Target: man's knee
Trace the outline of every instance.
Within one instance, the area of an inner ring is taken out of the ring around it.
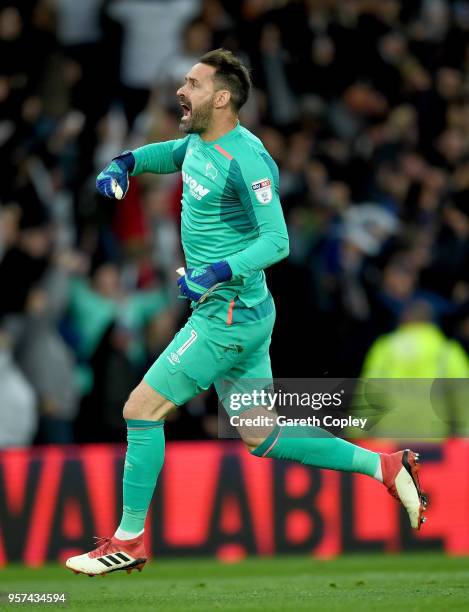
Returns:
[[[244,444],[249,452],[252,453],[260,446],[261,446],[268,436],[262,437],[251,437],[247,436],[242,438]]]
[[[138,387],[132,391],[124,405],[123,411],[123,415],[124,419],[130,419],[137,418],[136,416],[138,400],[138,395],[139,395],[137,391]]]
[[[127,401],[124,406],[123,413],[124,419],[158,420],[162,420],[166,417],[168,413],[177,408],[173,403],[162,396],[146,383],[143,380],[131,393]]]
[[[250,409],[243,414],[243,423],[238,426],[237,430],[246,447],[251,453],[257,449],[272,433],[275,429],[275,413],[268,409],[262,407]],[[253,425],[250,423],[256,423],[256,421],[262,423],[261,425]]]

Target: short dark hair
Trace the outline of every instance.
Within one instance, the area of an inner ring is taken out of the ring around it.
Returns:
[[[218,81],[224,87],[230,91],[231,95],[231,105],[237,113],[247,100],[250,92],[251,84],[251,78],[248,70],[236,56],[231,51],[222,48],[205,53],[199,60],[199,62],[215,68],[214,79]]]

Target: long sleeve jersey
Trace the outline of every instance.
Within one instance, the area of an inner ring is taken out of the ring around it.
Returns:
[[[182,139],[146,145],[133,151],[135,165],[132,174],[137,175],[146,172],[165,174],[182,171],[183,187],[181,222],[181,238],[187,266],[196,269],[224,259],[230,265],[233,275],[232,280],[221,285],[215,292],[229,299],[237,296],[248,308],[264,301],[268,293],[263,270],[287,256],[289,251],[288,235],[279,197],[279,175],[277,166],[259,139],[239,124],[216,141],[204,142],[197,133],[189,135]]]

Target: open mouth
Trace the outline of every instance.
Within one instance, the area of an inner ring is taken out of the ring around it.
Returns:
[[[183,114],[182,120],[183,119],[187,119],[191,114],[191,110],[190,106],[186,103],[184,102],[182,102],[180,103]]]

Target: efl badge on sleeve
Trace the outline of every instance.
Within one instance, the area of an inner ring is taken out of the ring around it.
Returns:
[[[267,204],[271,202],[272,198],[272,191],[271,180],[267,178],[262,179],[252,183],[251,187],[255,194],[258,201],[262,204]]]

